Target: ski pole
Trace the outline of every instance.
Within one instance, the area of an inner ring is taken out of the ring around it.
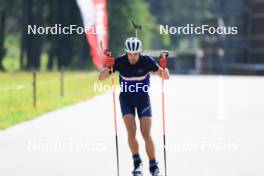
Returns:
[[[141,30],[142,28],[142,26],[140,25],[135,24],[135,23],[131,18],[131,22],[135,30],[135,34],[137,39],[138,37],[138,30]]]
[[[116,106],[115,90],[115,80],[113,72],[113,65],[111,68],[112,87],[112,91],[113,101],[114,115],[114,119],[115,133],[116,149],[117,166],[117,176],[119,176],[119,156],[118,143],[118,139],[117,124]]]
[[[164,74],[166,66],[166,62],[165,64],[167,58],[169,54],[167,51],[163,51],[160,57],[161,57],[160,60],[160,64],[162,67],[162,76],[161,74],[162,80],[162,114],[163,130],[163,144],[164,160],[165,176],[167,176],[167,166],[166,149],[166,132],[165,128],[166,130],[165,121],[165,102],[164,98],[165,100],[164,89],[164,76],[165,76]],[[162,62],[163,59],[163,64]]]
[[[113,106],[114,112],[114,122],[115,136],[116,152],[117,169],[117,176],[121,175],[120,174],[119,169],[120,171],[119,162],[119,153],[118,142],[118,138],[117,121],[116,105],[115,88],[115,78],[113,72],[113,66],[111,66],[111,70],[112,88]],[[112,57],[113,59],[113,56],[109,49],[104,50],[103,47],[102,41],[101,43],[100,41],[101,50],[105,52],[103,53],[108,57]]]

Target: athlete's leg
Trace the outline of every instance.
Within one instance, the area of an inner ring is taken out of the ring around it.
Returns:
[[[155,160],[156,158],[155,152],[155,148],[154,144],[151,134],[151,132],[152,118],[149,116],[144,116],[140,118],[140,127],[141,133],[144,139],[145,143],[146,151],[149,158],[149,160]]]
[[[128,137],[128,141],[130,149],[132,153],[132,155],[136,155],[139,154],[139,149],[138,142],[136,138],[136,126],[135,115],[133,114],[127,114],[123,116],[123,118],[127,131]]]

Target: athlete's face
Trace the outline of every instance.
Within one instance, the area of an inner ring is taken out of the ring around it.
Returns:
[[[128,59],[130,63],[131,64],[135,64],[139,59],[140,54],[138,53],[127,53]]]

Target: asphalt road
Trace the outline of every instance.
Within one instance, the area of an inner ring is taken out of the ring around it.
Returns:
[[[175,76],[166,82],[167,88],[165,95],[166,109],[166,120],[168,176],[264,176],[264,77],[239,77],[199,76]],[[0,132],[0,176],[101,176],[105,175],[116,176],[115,140],[114,135],[114,126],[111,93],[107,93],[87,101],[53,112],[44,115],[31,121],[20,124]],[[161,169],[163,171],[162,129],[161,106],[161,99],[160,92],[152,92],[151,97],[153,109],[153,127],[152,131],[157,148],[157,153]],[[131,175],[132,161],[126,138],[126,134],[118,105],[118,125],[120,160],[120,176],[126,176]],[[141,153],[145,166],[145,175],[149,175],[147,171],[148,163],[142,139],[138,132]],[[160,79],[155,77],[151,79],[154,87],[160,88]]]

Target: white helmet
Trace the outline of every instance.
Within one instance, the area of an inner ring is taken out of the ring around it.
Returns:
[[[129,38],[125,41],[125,43],[124,47],[126,52],[129,53],[140,53],[142,49],[142,45],[141,41],[137,38],[133,37]]]

